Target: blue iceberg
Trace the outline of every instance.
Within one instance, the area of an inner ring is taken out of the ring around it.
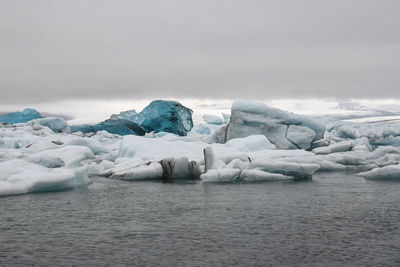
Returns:
[[[192,115],[192,110],[175,101],[156,100],[153,101],[138,114],[135,110],[131,110],[122,112],[118,115],[113,115],[106,121],[93,125],[70,126],[71,132],[75,132],[80,131],[84,133],[89,133],[104,130],[112,134],[127,135],[136,135],[143,136],[147,132],[164,132],[173,133],[182,136],[186,136],[193,126]]]
[[[94,133],[98,131],[102,131],[103,130],[113,134],[126,135],[137,135],[141,136],[145,135],[146,131],[142,126],[127,119],[119,118],[113,115],[111,118],[100,123],[94,125],[90,125],[70,126],[71,132],[77,132],[79,131],[85,133]]]
[[[29,108],[25,108],[22,112],[15,112],[9,113],[2,115],[0,115],[0,122],[9,124],[24,123],[30,121],[34,119],[44,118],[39,112],[34,109]]]
[[[121,112],[118,116],[120,118],[129,120],[140,125],[150,132],[167,132],[176,134],[182,136],[186,136],[193,126],[192,115],[193,111],[176,101],[156,100],[153,101],[139,113],[134,110]]]

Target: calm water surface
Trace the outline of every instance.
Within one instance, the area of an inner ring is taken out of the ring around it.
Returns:
[[[30,194],[0,198],[0,266],[37,265],[57,266],[62,265],[101,266],[135,265],[140,266],[278,266],[400,266],[400,182],[386,181],[367,181],[354,175],[336,174],[317,174],[313,180],[300,182],[284,181],[255,184],[202,184],[198,182],[163,183],[159,182],[129,182],[97,178],[89,187],[63,192]]]

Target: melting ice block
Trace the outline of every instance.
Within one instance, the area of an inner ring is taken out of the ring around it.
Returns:
[[[139,113],[134,110],[121,112],[117,117],[127,119],[140,125],[150,132],[167,132],[176,134],[182,136],[186,136],[193,126],[192,115],[193,111],[176,101],[157,100],[153,101]]]
[[[247,169],[249,170],[244,170],[241,175],[242,179],[248,182],[260,182],[271,181],[282,180],[293,179],[293,177],[277,173],[266,172],[258,169]]]
[[[181,136],[185,136],[191,130],[193,126],[192,115],[193,111],[190,109],[183,106],[183,105],[176,101],[154,100],[140,113],[144,118],[143,122],[140,124],[149,131],[162,132],[160,131],[173,133]]]
[[[366,172],[356,174],[359,176],[369,179],[400,179],[400,164],[395,164],[397,165],[391,165],[379,168],[376,168]]]
[[[308,117],[294,114],[278,109],[270,107],[262,103],[247,102],[237,101],[232,105],[231,116],[229,124],[220,130],[215,132],[209,139],[209,141],[220,141],[224,143],[234,138],[250,136],[251,135],[265,135],[278,149],[310,149],[312,143],[323,138],[325,129],[324,125]]]
[[[67,169],[61,168],[53,169],[49,169],[39,165],[17,159],[0,162],[0,195],[6,195],[19,194],[31,192],[56,191],[70,189],[79,186],[87,184],[91,181],[87,177],[84,167],[73,169]]]
[[[311,178],[314,172],[315,172],[321,167],[317,164],[288,162],[272,160],[264,161],[266,160],[256,160],[251,163],[249,169],[258,169],[266,172],[273,173],[277,173],[293,177],[298,179],[305,178]]]

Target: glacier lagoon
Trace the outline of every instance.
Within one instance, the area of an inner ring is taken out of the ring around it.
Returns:
[[[353,122],[331,117],[314,117],[300,116],[260,104],[240,102],[232,106],[232,115],[203,116],[203,121],[190,125],[187,133],[179,135],[170,132],[145,130],[143,136],[115,134],[101,128],[90,131],[72,132],[68,122],[60,118],[39,118],[22,123],[0,125],[0,158],[1,232],[5,241],[1,243],[0,263],[48,265],[52,263],[81,265],[90,261],[94,265],[128,264],[165,265],[233,265],[328,265],[384,263],[388,265],[398,265],[397,249],[399,240],[397,203],[400,178],[400,123],[396,120],[376,122]],[[191,122],[191,110],[182,115],[183,122]],[[181,120],[175,116],[164,118],[169,123]],[[124,115],[138,114],[132,110]]]
[[[203,183],[199,181],[185,181],[170,183],[163,183],[159,181],[144,181],[132,182],[95,177],[89,186],[67,191],[20,195],[0,198],[0,227],[1,231],[0,254],[0,265],[66,265],[104,266],[117,265],[176,266],[217,266],[221,265],[262,266],[398,266],[400,262],[398,251],[400,244],[400,193],[400,183],[386,180],[367,180],[347,173],[318,173],[310,180],[296,181],[288,180],[258,184],[234,183],[225,184]]]

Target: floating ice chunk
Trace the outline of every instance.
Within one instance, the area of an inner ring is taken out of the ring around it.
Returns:
[[[287,139],[300,149],[307,149],[311,147],[311,143],[312,143],[316,135],[316,133],[308,127],[295,125],[290,125],[287,130],[287,134],[286,135]]]
[[[36,119],[31,121],[26,124],[29,125],[39,125],[44,126],[50,128],[53,132],[57,133],[66,132],[69,130],[68,125],[68,124],[65,120],[61,118],[51,117],[46,117],[48,118]]]
[[[273,181],[280,180],[293,179],[293,177],[277,173],[271,173],[256,169],[247,169],[249,170],[244,170],[241,174],[241,178],[246,181],[249,182],[258,182]]]
[[[317,164],[299,163],[269,160],[268,161],[262,160],[254,160],[250,165],[249,169],[258,169],[267,172],[275,173],[279,173],[285,175],[294,177],[296,179],[307,178],[311,178],[314,172],[318,170],[321,167]]]
[[[309,117],[301,115],[297,115],[292,113],[275,108],[269,106],[262,103],[249,102],[239,101],[235,101],[232,106],[232,114],[234,110],[235,111],[257,115],[261,115],[261,117],[265,117],[270,118],[271,121],[275,120],[283,122],[288,125],[298,125],[305,126],[313,130],[316,134],[315,141],[323,138],[325,127],[321,124],[315,120]]]
[[[21,112],[15,112],[9,113],[2,115],[0,115],[0,122],[3,123],[11,124],[24,123],[32,120],[35,119],[43,118],[43,116],[38,112],[34,109],[28,108],[26,109],[25,109]]]
[[[201,117],[207,122],[207,123],[220,125],[224,123],[223,119],[220,117],[213,115],[206,114]]]
[[[341,152],[350,151],[354,146],[354,142],[352,141],[343,141],[338,143],[332,144],[326,147],[320,147],[313,149],[313,152],[318,155],[330,154],[331,153]]]
[[[167,132],[176,134],[182,136],[186,136],[193,126],[192,115],[192,110],[175,101],[156,100],[153,101],[139,113],[134,110],[121,112],[118,116],[120,118],[127,119],[142,126],[149,132]]]
[[[379,168],[376,168],[370,171],[359,173],[356,175],[363,177],[367,179],[400,179],[400,165],[398,164],[396,165],[391,165]]]
[[[218,182],[216,183],[232,182],[239,179],[240,177],[241,170],[240,169],[220,168],[222,169],[217,169],[209,170],[205,173],[201,174],[200,178],[201,178],[203,182]]]
[[[56,191],[69,189],[90,183],[90,181],[86,175],[86,170],[81,168],[75,169],[66,169],[62,168],[54,169],[49,169],[42,166],[17,159],[1,162],[0,163],[0,195],[6,195],[19,194],[31,192]]]
[[[160,131],[173,133],[181,136],[185,136],[191,130],[193,126],[192,115],[193,111],[176,101],[155,100],[150,103],[140,114],[144,119],[141,125],[149,131],[161,132]]]
[[[234,138],[244,137],[252,135],[264,135],[278,148],[283,149],[310,148],[311,143],[323,138],[325,129],[323,125],[308,117],[292,114],[266,105],[261,103],[243,102],[238,101],[233,103],[232,108],[230,122],[226,127],[214,132],[206,142],[219,142],[224,143]],[[287,137],[288,129],[292,126],[299,126],[291,128],[290,133],[291,140]],[[312,140],[309,140],[312,135]],[[295,143],[297,140],[299,144]]]

